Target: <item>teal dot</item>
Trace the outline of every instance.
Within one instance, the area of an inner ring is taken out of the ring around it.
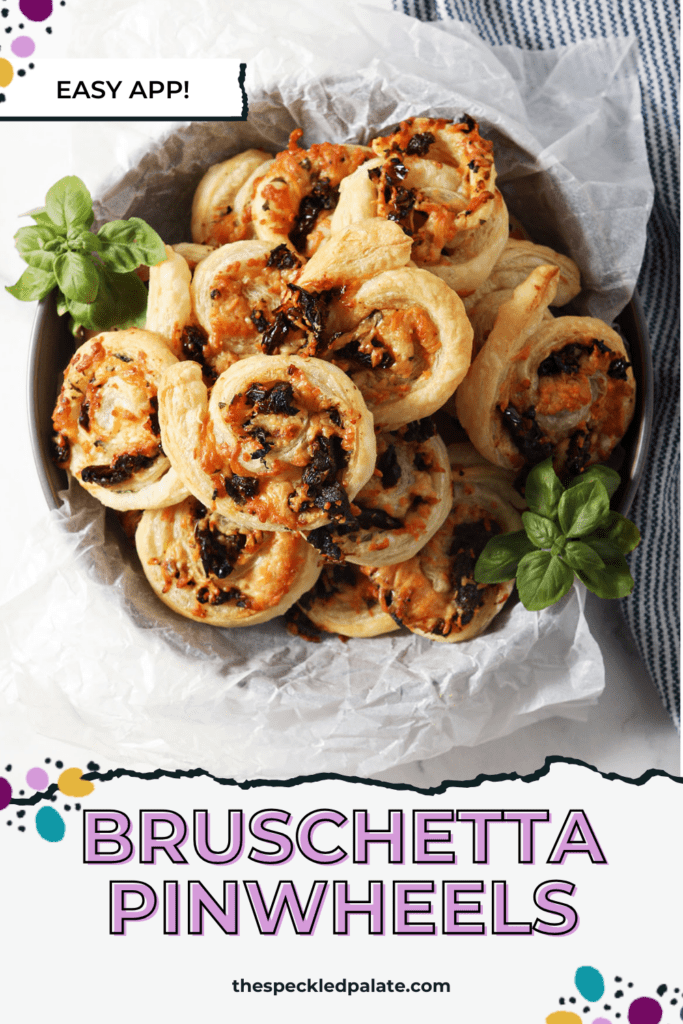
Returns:
[[[578,968],[575,974],[575,983],[578,990],[585,999],[594,1002],[601,998],[605,991],[604,980],[600,972],[595,968],[588,966],[583,966]]]
[[[38,810],[35,821],[37,830],[40,836],[48,842],[58,842],[62,840],[65,834],[65,822],[59,813],[53,807],[45,806]]]

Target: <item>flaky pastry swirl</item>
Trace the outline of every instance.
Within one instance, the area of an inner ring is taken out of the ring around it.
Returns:
[[[557,473],[573,475],[592,463],[605,461],[624,434],[634,413],[635,382],[622,339],[613,329],[598,319],[587,317],[561,317],[545,320],[547,306],[552,300],[560,271],[555,267],[540,267],[516,288],[511,299],[501,305],[494,327],[455,396],[457,416],[477,450],[489,461],[516,471],[552,456]]]
[[[55,458],[59,466],[68,469],[82,486],[107,506],[121,511],[166,506],[182,500],[188,493],[162,449],[157,414],[157,388],[164,371],[178,362],[162,337],[147,331],[132,329],[99,334],[78,348],[65,371],[63,384],[53,415],[55,437]]]
[[[518,512],[497,493],[484,484],[471,480],[464,482],[454,477],[452,508],[442,527],[413,558],[398,565],[362,569],[379,586],[381,607],[399,623],[414,632],[440,642],[452,643],[472,639],[485,629],[510,596],[515,581],[493,585],[477,584],[473,576],[476,560],[490,538],[498,533],[518,530],[523,526]]]
[[[377,586],[354,565],[346,564],[324,565],[314,587],[301,597],[298,606],[317,629],[350,637],[373,637],[397,630],[399,626],[380,606]]]
[[[223,627],[244,626],[265,622],[283,613],[314,584],[320,569],[315,552],[293,533],[240,529],[218,513],[210,512],[193,496],[170,508],[145,512],[136,531],[135,542],[143,569],[155,593],[172,609],[188,618]]]
[[[358,390],[340,369],[315,358],[272,356],[254,356],[236,362],[217,379],[209,398],[199,365],[191,360],[171,367],[161,382],[159,393],[159,416],[164,448],[190,491],[210,510],[216,510],[239,525],[276,530],[309,530],[349,516],[349,504],[374,470],[376,449],[372,419]]]
[[[221,245],[250,236],[250,206],[253,195],[253,187],[259,174],[263,173],[272,160],[269,153],[257,149],[249,149],[225,161],[211,166],[203,176],[194,194],[191,218],[191,232],[193,241],[200,244]]]
[[[447,451],[431,419],[413,422],[393,432],[380,433],[377,438],[377,463],[373,474],[354,500],[354,516],[352,521],[320,528],[308,538],[329,558],[343,559],[356,564],[378,566],[398,563],[412,557],[440,527],[450,510],[452,501],[451,474]]]
[[[507,211],[501,194],[495,186],[496,175],[491,144],[480,136],[478,126],[471,118],[466,117],[456,125],[443,119],[413,118],[405,121],[391,134],[373,140],[372,146],[377,158],[342,182],[339,203],[332,220],[333,233],[359,219],[375,216],[396,220],[413,240],[412,257],[418,266],[429,268],[462,296],[471,293],[487,278],[507,240],[509,232]]]

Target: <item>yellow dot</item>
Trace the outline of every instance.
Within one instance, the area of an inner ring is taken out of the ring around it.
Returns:
[[[581,1017],[570,1011],[557,1011],[550,1014],[546,1019],[546,1024],[581,1024]]]
[[[0,58],[0,87],[5,87],[10,84],[14,76],[14,72],[12,64],[7,60],[3,58]]]
[[[82,769],[76,767],[63,770],[58,779],[58,789],[65,795],[73,797],[84,797],[90,794],[94,789],[93,783],[82,778]]]

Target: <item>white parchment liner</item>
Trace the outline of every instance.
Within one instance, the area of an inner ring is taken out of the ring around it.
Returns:
[[[279,778],[324,771],[366,775],[403,763],[489,740],[550,715],[578,716],[605,685],[602,657],[583,616],[584,592],[575,587],[561,603],[541,613],[529,613],[517,602],[506,608],[487,634],[463,645],[438,644],[403,632],[369,640],[328,638],[316,646],[288,635],[281,620],[248,629],[218,630],[174,615],[149,591],[135,556],[101,506],[75,485],[63,506],[28,540],[21,579],[7,583],[0,637],[3,687],[8,698],[23,703],[39,733],[90,747],[114,763],[173,768],[202,767],[221,777]],[[627,41],[583,44],[545,54],[486,48],[469,30],[455,24],[452,34],[391,13],[356,7],[333,64],[303,47],[295,26],[248,61],[249,122],[178,125],[144,156],[125,148],[135,136],[122,125],[95,127],[93,138],[106,131],[117,154],[128,153],[96,210],[100,219],[142,215],[170,242],[188,239],[190,195],[207,165],[254,144],[272,150],[284,147],[292,127],[304,127],[304,141],[362,141],[409,115],[474,116],[496,143],[496,161],[508,203],[539,239],[573,255],[589,285],[581,300],[592,313],[611,320],[631,293],[640,263],[651,193],[639,116],[639,97]],[[340,9],[334,3],[321,12],[304,3],[309,39],[324,38]],[[254,27],[266,9],[257,1],[239,16]],[[114,20],[102,37],[113,45],[122,25]],[[111,18],[124,17],[128,6],[114,3]],[[239,35],[223,56],[239,56]],[[353,51],[376,54],[366,67]]]

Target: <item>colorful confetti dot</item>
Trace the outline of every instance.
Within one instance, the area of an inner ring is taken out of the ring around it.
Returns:
[[[12,64],[4,58],[0,58],[0,86],[5,87],[9,85],[13,79],[14,73]]]
[[[58,779],[58,789],[65,795],[75,797],[84,797],[90,794],[94,789],[93,783],[82,778],[82,769],[73,767],[62,771]]]
[[[594,1024],[611,1024],[611,1022],[607,1019],[603,1017],[599,1017],[601,1018],[597,1018],[591,1023]]]
[[[546,1024],[581,1024],[581,1017],[572,1012],[563,1010],[551,1013],[546,1019]]]
[[[52,807],[46,806],[39,809],[35,819],[37,831],[42,838],[49,842],[58,842],[63,839],[65,832],[65,823],[60,814]]]
[[[28,19],[32,21],[44,21],[51,15],[53,8],[52,0],[20,0],[19,7],[22,14]]]
[[[658,1001],[649,997],[639,997],[630,1004],[628,1014],[629,1024],[658,1024],[661,1020],[663,1013],[662,1007]]]
[[[9,782],[4,777],[0,777],[0,810],[8,806],[12,795],[12,788]]]
[[[578,968],[575,974],[575,983],[578,990],[587,1000],[594,1002],[600,999],[604,993],[605,989],[604,981],[603,977],[599,971],[593,967],[589,966],[583,966]]]
[[[38,767],[34,767],[27,772],[26,779],[28,785],[33,789],[37,791],[45,790],[49,783],[49,777],[47,773],[44,769]]]
[[[11,49],[14,54],[19,57],[27,57],[32,55],[35,50],[35,43],[29,36],[23,35],[15,38],[11,45]]]

